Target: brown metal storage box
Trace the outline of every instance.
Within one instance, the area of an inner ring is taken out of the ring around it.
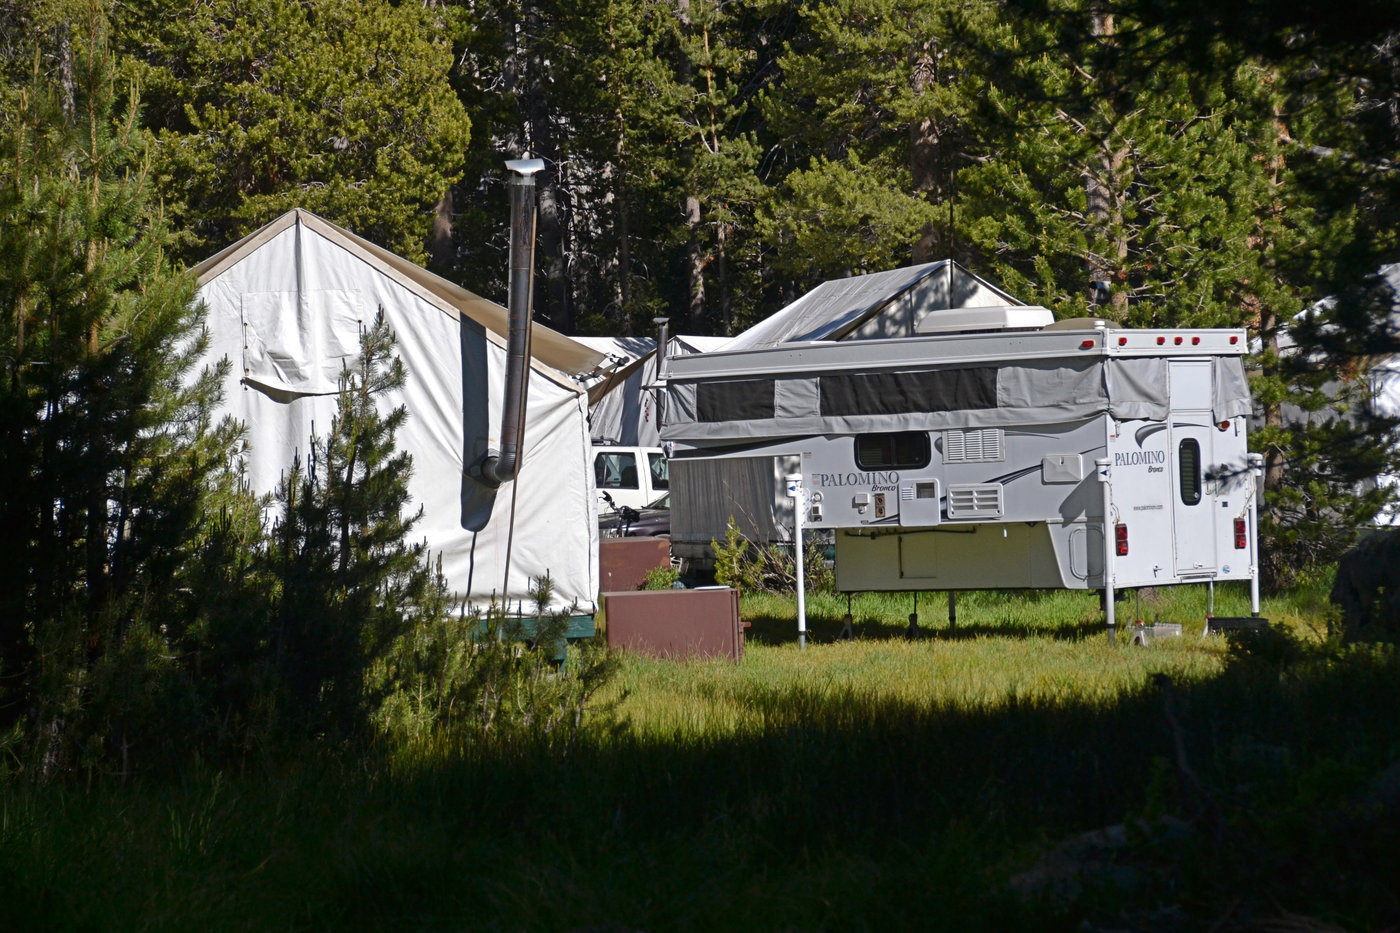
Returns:
[[[599,542],[599,562],[601,591],[608,592],[640,589],[649,570],[670,566],[669,538],[605,538]]]
[[[606,639],[610,648],[622,648],[653,657],[673,658],[726,656],[737,662],[743,658],[743,624],[739,618],[739,591],[727,587],[704,587],[695,589],[604,593]]]

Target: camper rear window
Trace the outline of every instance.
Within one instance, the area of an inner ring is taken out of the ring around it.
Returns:
[[[772,419],[775,414],[775,379],[738,380],[698,383],[696,391],[696,408],[698,421],[711,423],[735,420],[751,420]]]
[[[1181,501],[1188,506],[1200,503],[1202,496],[1202,481],[1200,447],[1198,441],[1193,438],[1186,438],[1179,443],[1179,476]]]
[[[855,458],[858,468],[864,471],[921,469],[929,465],[931,458],[930,440],[927,432],[900,432],[894,433],[859,435],[855,437]]]
[[[997,408],[996,367],[972,367],[971,368],[910,372],[830,375],[820,377],[820,408],[822,416],[880,415],[989,409]]]

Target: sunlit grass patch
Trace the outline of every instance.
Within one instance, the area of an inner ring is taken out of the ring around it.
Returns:
[[[743,663],[722,660],[664,661],[628,655],[606,698],[621,700],[619,710],[631,727],[644,735],[702,739],[764,730],[764,710],[754,697],[793,694],[841,700],[843,704],[876,708],[892,703],[962,710],[994,710],[1012,704],[1107,705],[1145,686],[1155,674],[1167,674],[1180,683],[1201,681],[1221,672],[1226,644],[1223,638],[1202,638],[1208,595],[1204,586],[1154,589],[1138,599],[1131,595],[1118,604],[1118,636],[1110,646],[1096,594],[1080,592],[977,592],[958,594],[955,624],[949,624],[947,595],[902,593],[860,594],[849,599],[854,639],[840,638],[848,607],[846,596],[814,593],[807,601],[808,648],[798,647],[795,597],[766,594],[745,595],[740,612],[750,623]],[[1180,622],[1184,634],[1142,647],[1131,644],[1132,625],[1139,616],[1147,622]],[[1216,615],[1248,615],[1248,590],[1222,586],[1215,595]],[[918,627],[911,630],[908,616],[918,610]],[[1287,610],[1282,602],[1265,608]]]

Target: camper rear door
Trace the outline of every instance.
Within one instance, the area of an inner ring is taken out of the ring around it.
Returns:
[[[1173,477],[1172,502],[1176,571],[1183,576],[1212,573],[1218,567],[1215,500],[1208,475],[1211,465],[1216,462],[1214,444],[1216,431],[1212,419],[1212,367],[1209,360],[1174,360],[1170,362],[1171,405],[1169,434],[1171,441],[1169,451]]]

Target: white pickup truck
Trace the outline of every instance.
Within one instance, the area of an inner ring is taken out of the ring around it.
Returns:
[[[669,491],[669,471],[667,459],[659,447],[609,446],[594,446],[595,485],[601,501],[600,513],[624,506],[639,509],[644,508]],[[612,503],[602,496],[606,493]]]

